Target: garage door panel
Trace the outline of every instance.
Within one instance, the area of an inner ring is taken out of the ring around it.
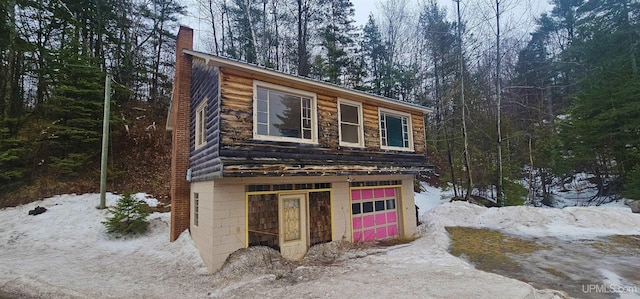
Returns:
[[[397,221],[397,214],[394,210],[393,212],[387,212],[387,222],[392,223],[398,222]]]
[[[395,192],[396,193],[394,188],[385,188],[385,196],[390,197],[395,196]]]
[[[397,225],[391,225],[387,227],[388,233],[389,236],[393,236],[398,235]]]
[[[352,220],[353,224],[353,228],[354,230],[363,228],[362,227],[362,218],[360,217],[354,217]]]
[[[379,239],[386,238],[387,236],[387,227],[380,227],[376,229],[376,238]]]
[[[378,225],[382,225],[387,223],[386,219],[386,215],[384,214],[378,214],[376,215],[375,216],[375,224]]]
[[[354,241],[371,241],[383,239],[399,235],[397,220],[398,222],[397,205],[399,192],[394,188],[385,188],[375,188],[351,190],[352,210],[352,228]]]
[[[371,229],[369,230],[365,230],[364,233],[364,241],[372,241],[376,240],[375,235],[375,229]]]
[[[369,216],[364,216],[362,217],[363,221],[363,227],[366,228],[372,227],[375,226],[375,220],[374,215],[367,215]]]

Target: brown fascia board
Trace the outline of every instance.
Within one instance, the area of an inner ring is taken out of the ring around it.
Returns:
[[[359,97],[363,97],[373,101],[422,112],[424,114],[433,113],[432,109],[416,104],[402,101],[348,88],[333,84],[299,76],[289,74],[279,71],[235,60],[201,52],[185,49],[183,53],[205,60],[207,65],[218,67],[225,67],[263,75],[294,82],[305,85]]]

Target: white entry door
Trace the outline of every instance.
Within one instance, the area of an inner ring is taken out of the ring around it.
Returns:
[[[301,260],[306,255],[308,243],[306,198],[306,194],[292,194],[288,195],[279,195],[279,223],[280,249],[282,256],[288,259],[295,260]]]

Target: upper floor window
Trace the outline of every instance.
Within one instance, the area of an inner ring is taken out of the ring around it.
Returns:
[[[411,124],[411,114],[380,108],[379,111],[380,118],[381,148],[386,149],[413,151],[412,129]]]
[[[364,147],[364,142],[362,108],[362,103],[350,101],[342,99],[339,99],[338,104],[339,102],[339,131],[340,145],[347,146]]]
[[[195,148],[198,148],[202,146],[206,143],[206,99],[199,105],[196,111],[195,134]]]
[[[317,143],[316,94],[257,81],[254,84],[254,138],[267,140],[297,142],[308,143]]]

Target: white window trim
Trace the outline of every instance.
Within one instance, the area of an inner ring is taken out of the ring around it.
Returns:
[[[199,149],[207,143],[206,126],[206,115],[207,117],[206,109],[208,100],[206,97],[201,104],[200,104],[196,110],[195,131],[195,137],[194,139],[195,149]],[[202,139],[200,143],[198,143],[198,138],[201,132],[203,134]],[[203,127],[199,126],[201,121],[203,122]],[[204,119],[201,119],[201,112],[202,112]]]
[[[411,114],[403,112],[393,110],[379,107],[378,110],[378,121],[380,137],[380,149],[390,150],[403,151],[414,152],[413,132],[412,123],[412,118]],[[407,122],[408,138],[409,147],[407,149],[406,147],[388,146],[383,145],[382,131],[382,127],[380,123],[380,120],[383,113],[395,116],[407,118]]]
[[[275,141],[299,143],[312,144],[318,144],[317,105],[317,95],[314,93],[265,82],[254,80],[253,85],[253,138],[257,140]],[[296,138],[290,137],[283,137],[264,135],[258,134],[257,107],[257,88],[259,87],[269,89],[307,98],[311,99],[311,139]]]
[[[364,131],[363,107],[361,102],[359,102],[338,98],[338,119],[339,141],[339,145],[341,146],[358,147],[365,148]],[[345,142],[342,141],[342,127],[341,112],[340,107],[342,104],[357,107],[358,113],[359,124],[358,129],[359,143],[355,143]]]

